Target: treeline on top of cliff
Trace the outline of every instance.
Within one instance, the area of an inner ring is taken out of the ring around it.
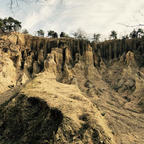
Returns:
[[[11,17],[7,17],[9,18],[3,18],[5,19],[0,18],[0,34],[6,34],[12,32],[22,32],[23,34],[27,34],[29,33],[27,29],[22,29],[22,27],[21,22]],[[72,33],[71,32],[72,37],[76,38],[76,39],[80,39],[89,40],[93,42],[98,43],[100,42],[101,34],[97,33],[94,33],[91,39],[90,37],[89,37],[86,32],[80,29],[78,29],[78,30]],[[144,33],[143,29],[139,28],[140,29],[135,29],[129,34],[122,36],[121,40],[122,39],[126,39],[137,38],[144,38]],[[65,33],[66,32],[61,32],[58,36],[58,33],[53,30],[49,30],[47,33],[47,36],[53,38],[63,37],[66,38],[71,38],[71,36]],[[113,32],[112,30],[109,36],[109,40],[114,40],[118,39],[117,32],[113,30]],[[45,35],[45,34],[44,30],[40,29],[36,31],[35,36],[44,37]]]
[[[1,33],[5,33],[14,31],[18,31],[22,28],[21,24],[22,23],[17,20],[11,17],[9,17],[7,18],[1,19],[0,17],[0,31]]]

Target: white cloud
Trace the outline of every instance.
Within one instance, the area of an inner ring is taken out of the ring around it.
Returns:
[[[64,31],[68,33],[69,33],[76,30],[80,28],[84,29],[86,32],[91,33],[102,33],[106,35],[107,35],[111,32],[110,31],[114,29],[120,33],[125,33],[132,30],[128,28],[118,24],[118,23],[122,23],[131,25],[139,23],[144,23],[142,20],[144,16],[144,1],[142,0],[138,0],[138,2],[134,0],[120,0],[122,1],[114,0],[49,0],[47,1],[42,1],[45,2],[40,4],[38,3],[24,4],[15,10],[15,17],[23,21],[23,27],[27,28],[29,31],[33,32],[40,28],[44,29],[46,31],[50,29],[53,29],[59,32]],[[0,13],[2,9],[3,11],[2,15],[3,15],[5,10],[3,6],[1,7],[0,5]],[[1,12],[0,15],[1,17]]]

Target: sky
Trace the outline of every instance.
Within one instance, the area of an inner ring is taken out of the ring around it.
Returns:
[[[82,29],[84,31],[89,35],[91,35],[94,33],[99,33],[103,35],[103,37],[107,37],[113,29],[118,32],[119,37],[126,34],[130,32],[134,28],[125,26],[122,24],[131,25],[144,24],[144,0],[39,0],[42,2],[34,2],[38,0],[25,0],[22,3],[22,0],[18,0],[18,4],[14,3],[13,9],[10,9],[10,0],[0,0],[0,17],[2,18],[11,16],[17,19],[22,22],[22,27],[27,29],[33,35],[38,29],[42,29],[46,32],[49,30],[54,30],[59,33],[63,31],[70,34],[78,29]]]

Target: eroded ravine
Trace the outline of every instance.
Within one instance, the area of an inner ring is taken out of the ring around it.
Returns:
[[[143,40],[141,39],[124,40],[108,41],[97,45],[84,40],[77,40],[69,38],[52,39],[37,37],[15,33],[12,34],[3,36],[0,40],[0,81],[1,103],[7,102],[1,107],[1,115],[0,129],[1,135],[0,139],[1,143],[5,143],[8,141],[19,143],[88,143],[133,144],[137,143],[142,144],[144,141],[143,136],[144,128],[143,124],[144,120],[143,112],[144,94],[144,67]],[[14,128],[7,123],[15,121],[20,124],[20,128],[24,131],[18,137],[13,135]],[[54,114],[53,126],[56,126],[56,130],[44,123],[51,122],[51,110],[56,109],[59,113]],[[26,114],[29,118],[33,115],[29,115],[34,110],[34,121],[28,119],[24,121]],[[62,118],[59,123],[60,124],[55,123],[60,113]],[[36,100],[37,105],[29,103],[29,99]],[[41,99],[47,107],[41,108]],[[18,114],[11,112],[14,108]],[[49,135],[45,134],[50,130],[52,133]],[[36,128],[37,134],[32,135]],[[36,136],[41,137],[35,142]],[[21,112],[25,115],[20,117]],[[8,118],[13,114],[12,119]],[[30,123],[35,123],[32,127]],[[42,133],[38,134],[38,129]],[[30,104],[31,109],[27,108]],[[26,129],[25,124],[29,125]],[[47,121],[44,120],[47,116]],[[40,108],[42,111],[38,112]],[[44,128],[46,125],[47,129]]]

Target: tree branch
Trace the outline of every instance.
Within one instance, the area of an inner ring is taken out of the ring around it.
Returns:
[[[121,23],[117,23],[120,25],[127,27],[133,27],[134,28],[135,27],[144,26],[144,24],[133,25],[129,25]]]

